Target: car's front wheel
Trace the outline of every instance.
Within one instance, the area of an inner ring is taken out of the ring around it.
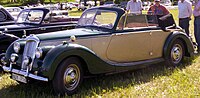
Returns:
[[[54,78],[52,82],[53,82],[53,86],[54,90],[57,95],[66,95],[64,94],[70,95],[74,94],[77,90],[82,81],[83,77],[83,72],[81,67],[81,63],[79,59],[75,57],[72,57],[67,59],[61,63],[56,71]]]
[[[166,60],[167,65],[173,66],[177,66],[180,65],[180,64],[182,61],[184,57],[185,53],[185,49],[182,41],[178,39],[174,41],[170,47],[168,51],[168,54]]]

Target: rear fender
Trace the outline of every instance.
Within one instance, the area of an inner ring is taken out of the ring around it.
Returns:
[[[185,33],[177,32],[173,32],[173,33],[169,35],[165,43],[164,47],[163,51],[164,49],[163,54],[164,58],[168,57],[169,51],[169,49],[173,42],[177,39],[183,40],[182,41],[185,47],[185,53],[186,51],[185,55],[189,57],[190,57],[194,55],[194,48],[193,44],[190,39]]]

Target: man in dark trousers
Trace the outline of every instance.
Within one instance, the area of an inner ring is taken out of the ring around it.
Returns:
[[[181,0],[178,2],[178,6],[179,16],[178,14],[179,22],[179,26],[184,29],[187,35],[189,36],[189,21],[191,20],[192,10],[192,5],[190,1],[188,0]]]
[[[194,18],[194,33],[196,41],[198,45],[198,52],[200,52],[200,0],[196,0],[195,5],[193,12]]]

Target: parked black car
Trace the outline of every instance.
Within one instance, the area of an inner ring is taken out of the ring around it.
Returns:
[[[34,8],[30,9],[26,9],[24,10],[19,14],[15,24],[3,26],[0,27],[0,33],[1,31],[0,38],[0,45],[1,45],[0,49],[0,53],[4,52],[10,44],[12,42],[17,39],[22,37],[24,35],[29,36],[27,35],[33,34],[37,34],[49,32],[63,30],[71,29],[75,28],[76,24],[78,20],[77,18],[67,17],[63,17],[52,15],[48,9],[42,8]]]
[[[1,5],[0,7],[0,26],[6,25],[10,25],[15,23],[14,20],[14,19]]]

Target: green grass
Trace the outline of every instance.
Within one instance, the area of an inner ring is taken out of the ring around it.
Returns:
[[[84,97],[88,98],[92,97],[96,98],[97,97],[115,98],[128,97],[156,97],[161,98],[159,97],[170,98],[182,98],[182,97],[186,98],[190,97],[195,98],[200,98],[200,57],[196,56],[193,61],[191,58],[186,58],[181,66],[174,68],[166,67],[164,63],[155,64],[143,69],[137,70],[130,72],[122,73],[113,75],[105,76],[101,76],[93,78],[85,79],[82,84],[78,91],[76,95],[70,96],[75,98]],[[20,84],[15,81],[10,79],[8,74],[0,76],[0,98],[23,98],[27,97],[34,98],[54,98],[53,91],[52,87],[51,87],[50,83],[42,82],[38,82],[30,84]],[[171,10],[176,20],[177,22],[177,10]],[[70,13],[70,15],[79,15],[80,13],[73,10]],[[67,98],[68,96],[64,96]]]

